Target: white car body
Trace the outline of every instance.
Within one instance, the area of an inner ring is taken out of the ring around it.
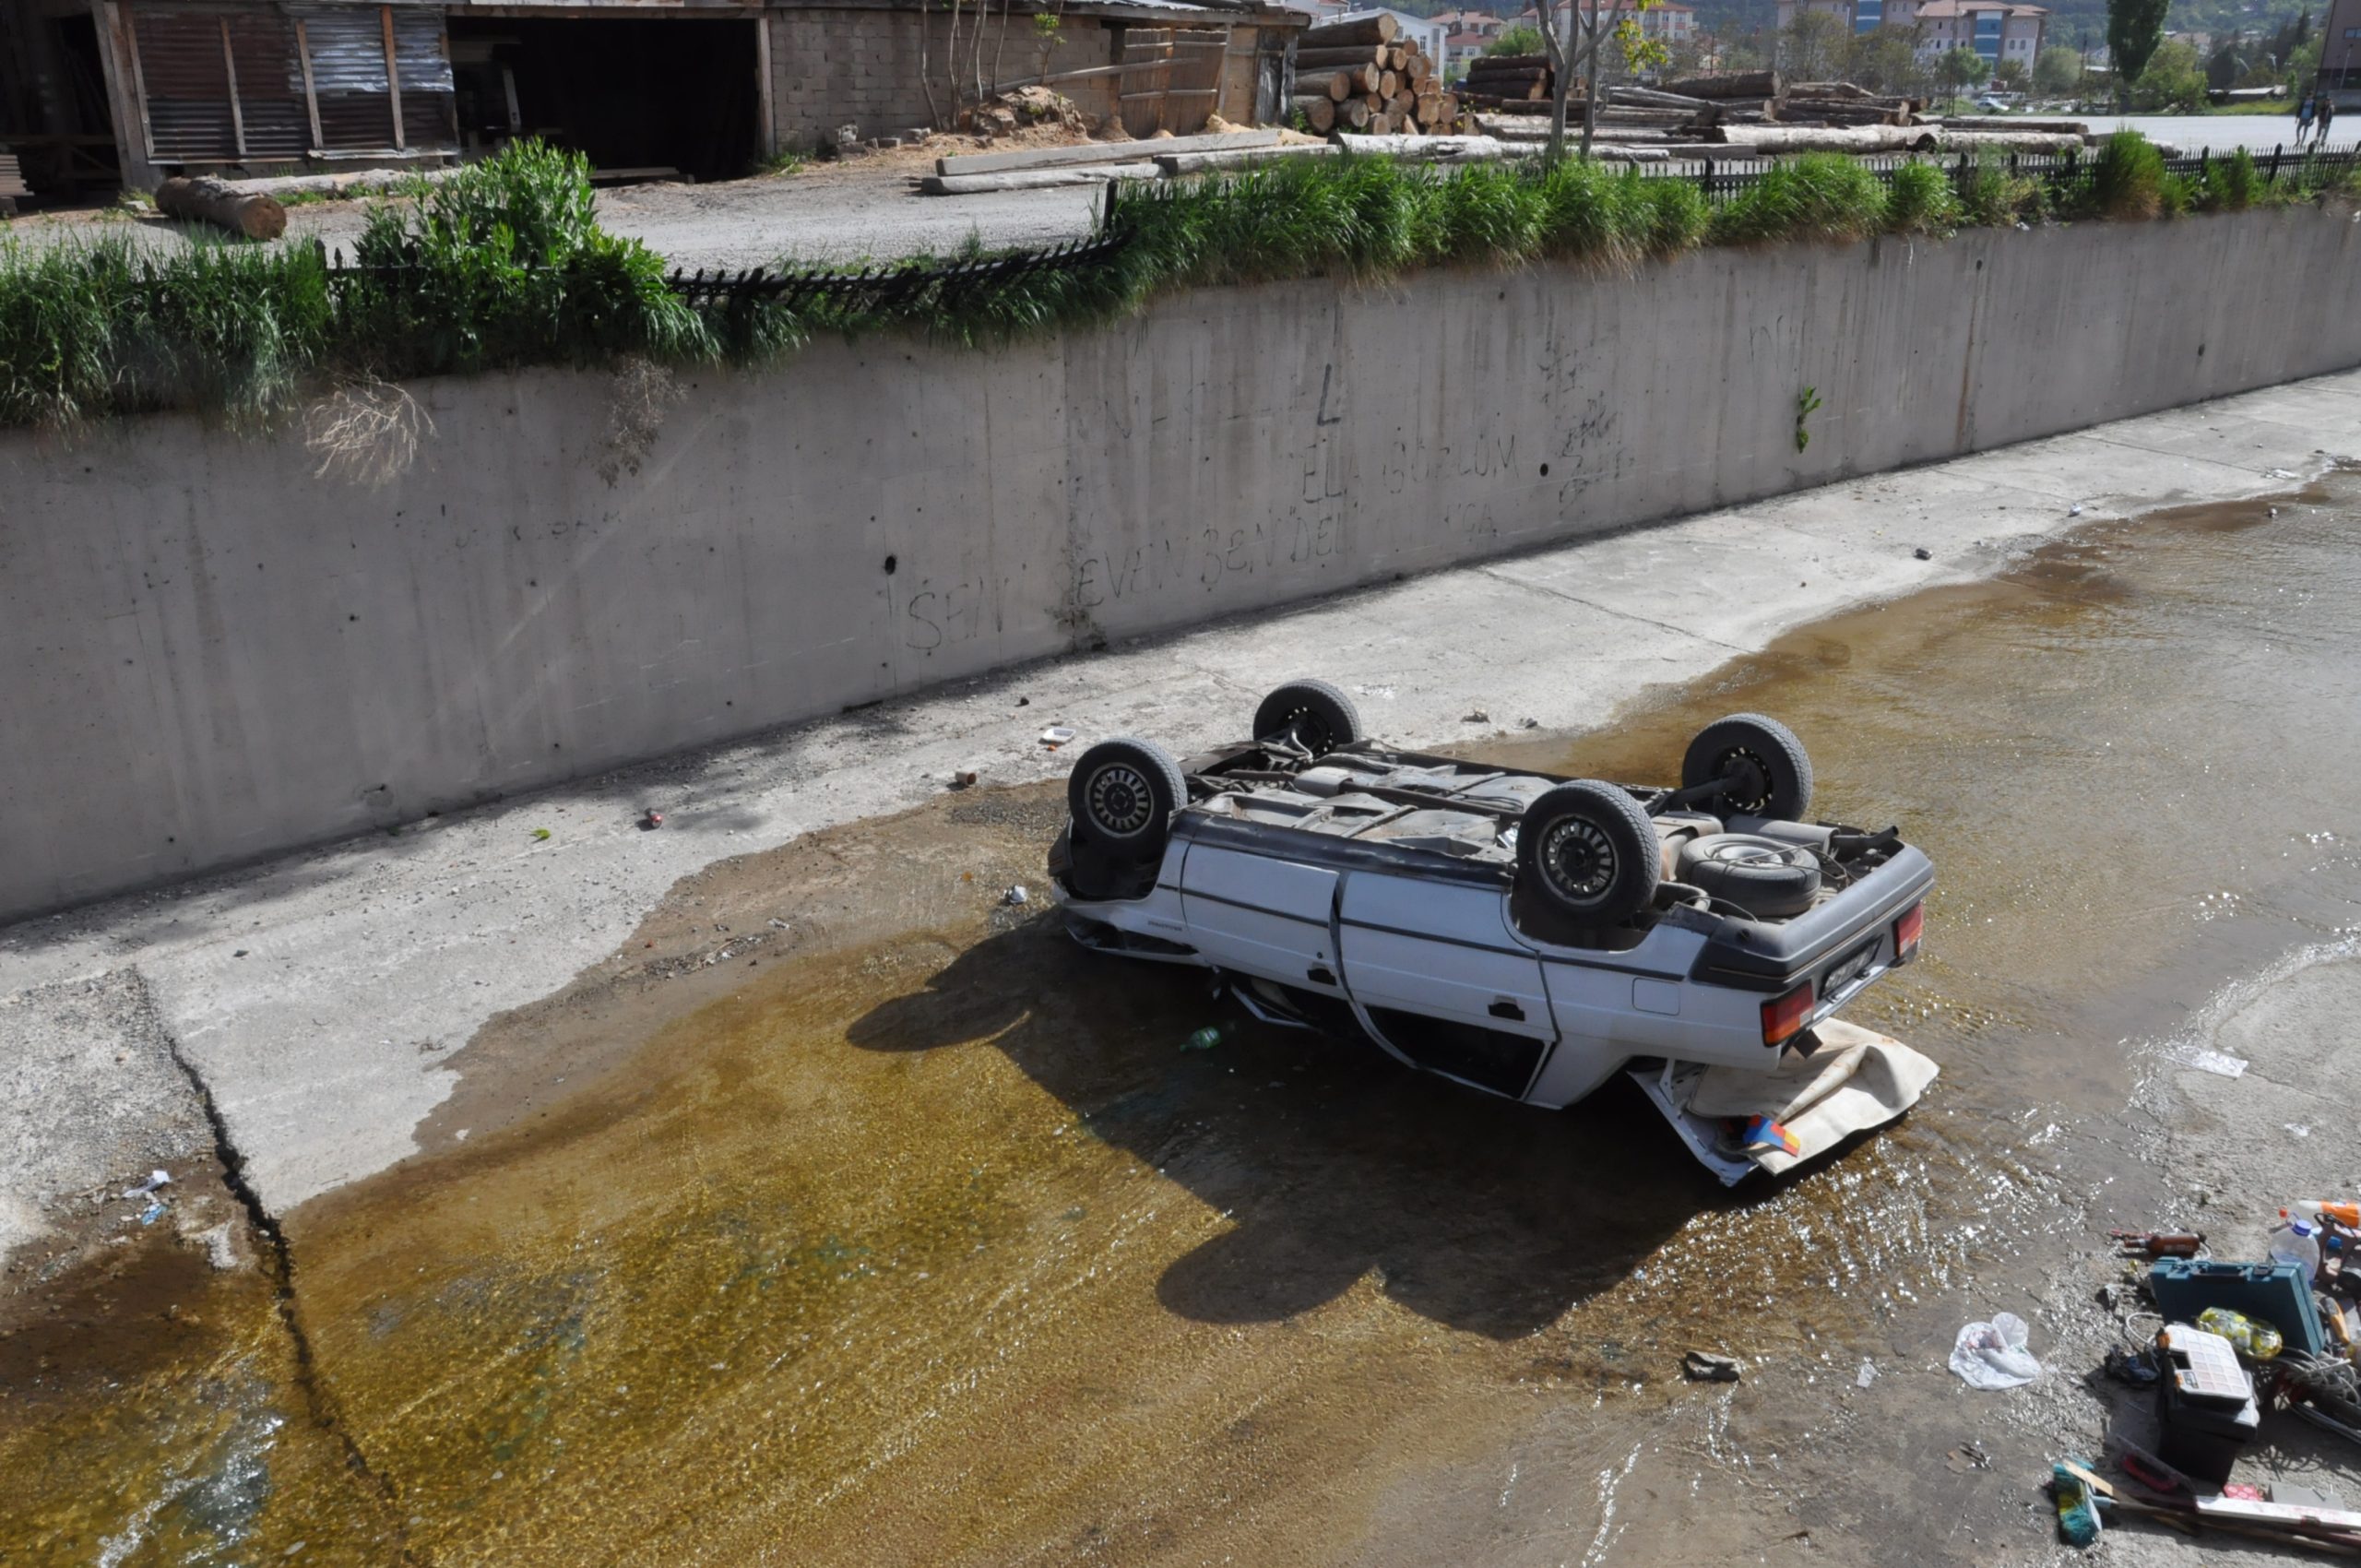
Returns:
[[[1760,920],[1669,883],[1650,912],[1608,931],[1583,931],[1537,910],[1516,892],[1516,812],[1560,779],[1384,749],[1363,741],[1287,778],[1237,761],[1268,762],[1247,745],[1181,763],[1191,799],[1174,814],[1156,872],[1109,897],[1078,891],[1067,838],[1051,861],[1076,938],[1096,948],[1219,970],[1252,1011],[1271,1021],[1340,1028],[1344,1019],[1401,1062],[1529,1105],[1563,1108],[1644,1058],[1642,1085],[1679,1125],[1669,1087],[1691,1065],[1774,1073],[1789,1046],[1809,1050],[1810,1031],[1915,952],[1919,904],[1934,879],[1931,862],[1894,836],[1663,808],[1652,815],[1668,873],[1683,839],[1728,828],[1823,847],[1871,844],[1849,877],[1831,854],[1821,858],[1845,882],[1788,920]],[[1809,1005],[1769,1043],[1766,1006],[1809,985]],[[1672,792],[1627,787],[1637,799],[1660,803]]]

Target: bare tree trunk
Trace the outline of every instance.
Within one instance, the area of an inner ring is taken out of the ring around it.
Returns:
[[[951,0],[946,54],[946,86],[951,97],[951,109],[955,129],[961,106],[959,44],[958,31],[961,10],[961,0]]]
[[[1572,41],[1580,17],[1572,0],[1558,0],[1558,4],[1544,5],[1536,13],[1542,22],[1541,30],[1552,72],[1550,133],[1545,150],[1545,161],[1556,163],[1563,154],[1573,53]],[[1567,8],[1563,34],[1555,14],[1560,3]]]
[[[930,0],[920,0],[919,10],[919,70],[921,89],[928,104],[931,126],[937,129],[947,128],[942,117],[930,76],[927,43],[929,32]]]
[[[1581,148],[1581,155],[1586,160],[1591,154],[1596,127],[1599,91],[1599,79],[1602,47],[1600,0],[1587,0],[1590,9],[1589,36],[1587,40],[1588,56],[1585,64],[1586,91]]]
[[[989,14],[990,0],[979,0],[970,53],[970,74],[976,103],[980,104],[987,93],[981,65],[981,56]]]
[[[995,44],[994,54],[994,65],[991,79],[995,86],[1003,79],[1002,71],[1009,18],[1009,0],[1003,0],[1003,9],[999,32]]]

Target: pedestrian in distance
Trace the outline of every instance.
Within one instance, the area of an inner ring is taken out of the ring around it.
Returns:
[[[2315,115],[2315,107],[2312,96],[2307,92],[2300,101],[2296,111],[2297,127],[2297,142],[2299,148],[2309,137]]]
[[[2324,148],[2329,139],[2331,129],[2336,112],[2334,100],[2323,92],[2319,101],[2316,113],[2318,130],[2318,145]]]

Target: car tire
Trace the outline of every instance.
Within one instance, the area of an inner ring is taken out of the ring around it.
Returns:
[[[1800,822],[1809,809],[1813,790],[1813,772],[1807,752],[1794,733],[1779,721],[1759,714],[1738,714],[1719,719],[1700,731],[1686,750],[1680,779],[1684,790],[1726,779],[1724,789],[1700,804],[1723,817],[1740,815]]]
[[[1731,833],[1703,836],[1681,846],[1677,858],[1677,879],[1737,906],[1759,918],[1782,919],[1809,909],[1821,888],[1822,873],[1809,848],[1757,835]]]
[[[1596,780],[1577,780],[1555,786],[1532,802],[1520,819],[1517,846],[1518,885],[1550,909],[1585,926],[1617,924],[1652,905],[1661,880],[1661,849],[1652,821],[1629,791]]]
[[[1160,747],[1144,740],[1119,737],[1092,745],[1077,761],[1069,777],[1069,808],[1075,842],[1122,862],[1135,864],[1161,857],[1173,813],[1188,801],[1186,780],[1175,760]]]
[[[1317,757],[1363,738],[1357,708],[1346,692],[1325,681],[1304,678],[1283,684],[1265,696],[1256,709],[1252,735],[1258,741],[1285,737],[1304,747]]]

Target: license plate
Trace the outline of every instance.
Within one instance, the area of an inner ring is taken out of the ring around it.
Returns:
[[[1821,994],[1823,998],[1833,996],[1857,979],[1869,966],[1877,952],[1877,942],[1873,939],[1840,961],[1829,970],[1823,981]]]

